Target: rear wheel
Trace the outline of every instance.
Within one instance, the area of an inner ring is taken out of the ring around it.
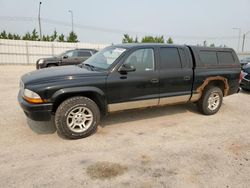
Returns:
[[[84,97],[72,97],[72,98],[65,100],[58,108],[55,115],[55,124],[57,128],[57,132],[62,136],[66,138],[73,139],[77,139],[86,137],[90,135],[95,132],[99,123],[100,117],[100,112],[98,107],[95,102],[88,98]]]
[[[212,115],[218,112],[221,106],[223,99],[223,94],[221,89],[217,87],[210,87],[205,90],[203,95],[199,101],[198,101],[197,105],[200,112],[206,115]]]

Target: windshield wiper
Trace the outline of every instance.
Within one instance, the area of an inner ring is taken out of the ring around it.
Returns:
[[[81,65],[88,67],[93,71],[95,70],[95,66],[85,63],[84,63]]]

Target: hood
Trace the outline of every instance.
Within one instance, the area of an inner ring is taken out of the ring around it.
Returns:
[[[39,60],[49,61],[52,61],[61,60],[62,58],[58,56],[51,56],[53,57],[41,58]]]
[[[107,75],[107,72],[103,72],[93,71],[88,69],[84,67],[74,66],[63,66],[59,67],[56,67],[41,69],[27,73],[28,74],[23,75],[21,79],[24,84],[24,85],[31,84],[36,84],[53,82],[65,80],[71,80],[84,77],[99,76],[103,76]]]

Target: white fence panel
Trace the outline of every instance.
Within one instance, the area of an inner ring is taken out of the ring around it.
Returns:
[[[16,40],[12,40],[0,39],[0,65],[3,64],[35,64],[38,58],[53,56],[61,53],[67,50],[78,48],[90,48],[99,50],[109,45],[104,44],[100,44],[82,43],[76,43],[56,42],[32,41]],[[243,52],[239,53],[238,54],[239,59],[242,59],[246,57],[250,57],[250,52],[246,52],[242,53]]]
[[[67,50],[78,48],[90,48],[99,50],[109,45],[103,44],[79,43],[54,42],[33,41],[13,40],[12,40],[0,39],[0,65],[3,64],[35,64],[38,58],[53,56],[61,53]]]

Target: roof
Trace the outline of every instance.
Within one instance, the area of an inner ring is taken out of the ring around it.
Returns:
[[[211,47],[199,46],[189,46],[190,48],[200,50],[204,50],[211,51],[209,50],[214,51],[233,51],[233,49],[231,48],[215,47]]]
[[[85,50],[98,51],[96,49],[86,48],[77,48],[73,50]]]
[[[181,47],[181,46],[183,47],[184,45],[175,45],[171,44],[159,43],[124,43],[122,44],[118,44],[113,46],[127,48],[142,47],[149,47],[156,46],[160,46],[165,47],[163,46],[174,47]]]
[[[221,50],[226,51],[230,51],[234,50],[231,48],[227,48],[211,47],[198,46],[184,45],[167,44],[166,44],[164,43],[126,43],[122,44],[118,44],[113,46],[125,48],[143,47],[150,47],[154,46],[167,47],[191,47],[192,49],[203,50],[211,50],[219,51]]]

